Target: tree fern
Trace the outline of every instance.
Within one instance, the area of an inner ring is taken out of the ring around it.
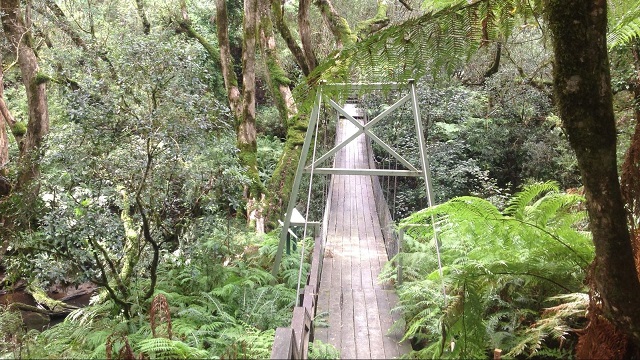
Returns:
[[[528,186],[521,192],[516,195],[509,203],[505,213],[514,217],[520,220],[524,219],[527,206],[534,200],[550,192],[557,192],[559,189],[557,182],[547,182],[543,183],[539,183]]]
[[[527,331],[542,314],[542,304],[549,298],[560,294],[582,292],[585,269],[593,257],[593,249],[588,235],[575,223],[584,220],[580,204],[584,199],[578,196],[560,193],[553,182],[529,185],[512,198],[507,209],[502,212],[485,200],[469,197],[458,198],[411,215],[400,225],[419,224],[423,226],[406,228],[407,238],[403,250],[394,260],[402,260],[404,281],[398,289],[401,309],[407,322],[406,338],[413,338],[425,347],[415,356],[426,357],[470,357],[485,356],[486,351],[493,346],[509,351],[511,355],[543,350],[533,339],[536,335]],[[434,245],[434,230],[431,225],[432,217],[435,217],[443,267],[443,279],[439,274]],[[540,325],[539,338],[560,336],[561,332]],[[381,275],[385,281],[396,275],[390,265]],[[446,289],[446,303],[442,288],[442,281]]]
[[[189,346],[181,341],[164,338],[153,338],[140,341],[136,346],[136,350],[144,354],[152,359],[192,359],[211,358],[211,354],[206,351]]]
[[[308,359],[340,359],[340,354],[339,350],[332,345],[327,343],[325,343],[320,340],[315,340],[309,344],[309,348]]]
[[[611,25],[608,37],[608,43],[610,48],[626,45],[639,38],[640,36],[640,1],[636,0],[629,0],[622,2],[618,1],[614,1],[617,6],[613,8],[614,17],[610,21]]]

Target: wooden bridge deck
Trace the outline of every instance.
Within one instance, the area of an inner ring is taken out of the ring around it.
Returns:
[[[391,314],[391,309],[395,307],[398,299],[391,286],[379,284],[377,278],[383,265],[388,261],[375,205],[371,177],[358,175],[333,175],[332,184],[331,212],[329,216],[326,248],[320,285],[317,314],[327,313],[328,327],[315,326],[315,338],[334,345],[340,352],[343,359],[393,358],[409,352],[411,346],[405,342],[398,343],[402,336],[402,331],[389,332],[390,327],[397,318],[397,314]],[[335,168],[369,168],[364,134],[336,153]],[[358,129],[346,119],[340,119],[337,128],[337,143],[353,133]],[[353,105],[346,104],[345,108],[350,114],[355,111]]]

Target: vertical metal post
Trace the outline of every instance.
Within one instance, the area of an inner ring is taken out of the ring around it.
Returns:
[[[431,176],[429,168],[429,163],[427,155],[426,145],[424,137],[420,113],[418,105],[418,101],[415,86],[415,80],[411,79],[409,82],[411,91],[412,105],[412,109],[414,117],[415,126],[418,143],[423,176],[424,177],[429,207],[433,207],[434,203],[431,180]]]
[[[398,231],[397,250],[397,284],[400,285],[402,284],[403,276],[403,271],[401,258],[400,254],[402,250],[402,245],[404,237],[404,228],[400,227]]]
[[[426,145],[423,132],[421,118],[415,86],[415,80],[411,79],[409,82],[411,91],[412,103],[416,132],[418,141],[423,175],[425,180],[425,184],[429,207],[433,207],[434,205],[430,168],[426,150]],[[435,218],[432,214],[431,218],[438,263],[439,267],[439,272],[442,282],[442,289],[445,307],[447,305],[447,301],[446,290],[444,282],[441,259],[440,247],[436,225]]]
[[[301,181],[309,152],[310,145],[314,135],[314,130],[319,117],[320,106],[322,99],[322,84],[317,90],[316,97],[310,118],[304,143],[302,148],[299,162],[297,168],[288,205],[278,247],[274,261],[272,272],[273,277],[277,276],[288,231],[291,224],[291,218],[298,199],[298,192],[300,187]]]

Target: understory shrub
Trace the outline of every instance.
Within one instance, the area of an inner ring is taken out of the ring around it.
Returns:
[[[576,339],[572,329],[580,328],[588,300],[584,283],[586,269],[595,255],[589,233],[585,231],[586,216],[580,195],[561,193],[556,182],[530,184],[510,199],[506,208],[502,212],[488,201],[474,197],[460,197],[409,216],[399,225],[407,229],[403,251],[395,257],[393,263],[402,263],[403,279],[397,279],[397,269],[389,263],[381,275],[382,280],[402,280],[398,287],[400,303],[396,311],[401,311],[406,321],[405,339],[410,339],[418,349],[408,357],[427,358],[485,358],[495,348],[501,348],[506,356],[531,356],[544,353],[549,356],[568,357]]]

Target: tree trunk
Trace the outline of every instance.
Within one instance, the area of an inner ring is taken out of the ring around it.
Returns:
[[[640,271],[640,230],[636,224],[640,217],[640,41],[635,41],[630,48],[634,59],[635,71],[635,77],[629,80],[634,97],[633,103],[636,123],[631,143],[626,153],[622,168],[621,179],[622,195],[627,207],[628,224],[631,230],[632,242],[637,271]]]
[[[218,44],[220,51],[220,64],[229,102],[230,108],[236,119],[240,119],[242,115],[241,107],[242,101],[237,78],[233,68],[233,59],[231,54],[228,27],[229,26],[228,19],[226,0],[216,0],[216,19]]]
[[[145,35],[149,35],[151,26],[146,14],[146,13],[144,9],[144,5],[143,0],[136,0],[136,2],[138,14],[141,19],[143,27],[143,31]]]
[[[297,107],[289,86],[291,82],[282,68],[277,55],[277,49],[268,7],[263,4],[261,8],[260,36],[264,59],[267,64],[267,74],[271,92],[274,98],[287,132],[285,146],[278,165],[271,178],[268,186],[267,211],[265,215],[269,227],[274,228],[277,220],[282,214],[284,210],[283,204],[287,204],[290,195],[292,182],[295,175],[295,171],[300,155],[306,131],[306,123],[299,120]]]
[[[334,36],[338,50],[341,49],[345,46],[351,46],[356,42],[357,38],[352,32],[347,21],[341,16],[338,13],[333,6],[330,0],[314,0],[314,4],[317,6],[321,13],[325,22]]]
[[[311,35],[311,30],[309,20],[309,12],[311,0],[299,0],[298,19],[298,24],[300,36],[309,72],[311,72],[317,67],[318,61],[314,51]]]
[[[555,57],[554,84],[557,107],[571,145],[576,154],[585,190],[587,207],[596,255],[593,278],[596,293],[599,297],[604,313],[611,322],[631,336],[636,344],[640,344],[640,307],[636,301],[640,296],[640,284],[634,263],[631,244],[616,166],[616,136],[606,39],[607,21],[607,5],[605,0],[546,0],[547,22],[552,33]]]
[[[237,124],[237,144],[239,151],[240,162],[246,166],[251,183],[246,192],[246,198],[255,201],[259,201],[264,191],[259,175],[257,163],[257,142],[256,119],[256,76],[255,72],[256,58],[257,20],[257,12],[258,0],[245,0],[244,5],[243,36],[242,68],[243,80],[243,87],[242,116],[236,120]]]
[[[23,82],[26,90],[29,119],[21,153],[21,162],[20,171],[18,175],[17,188],[23,187],[39,176],[39,152],[44,136],[49,132],[49,121],[46,90],[46,79],[39,75],[39,69],[36,56],[25,36],[28,32],[21,17],[19,0],[0,0],[1,19],[4,31],[9,43],[16,49]]]
[[[259,30],[262,53],[267,69],[267,78],[269,85],[270,91],[281,117],[282,122],[287,128],[290,121],[298,112],[292,93],[289,87],[292,83],[282,66],[277,52],[276,41],[273,30],[273,26],[269,4],[265,2],[261,2],[260,7],[260,23]]]
[[[2,66],[2,56],[0,53],[0,176],[7,176],[8,174],[6,167],[9,161],[8,146],[8,129],[10,129],[21,153],[22,151],[22,140],[26,131],[23,124],[18,124],[10,112],[4,100],[4,74]]]
[[[302,48],[297,43],[284,19],[284,7],[281,0],[271,0],[271,12],[272,12],[276,27],[281,36],[285,41],[297,64],[301,68],[302,72],[305,76],[309,75],[310,71],[307,58]]]

